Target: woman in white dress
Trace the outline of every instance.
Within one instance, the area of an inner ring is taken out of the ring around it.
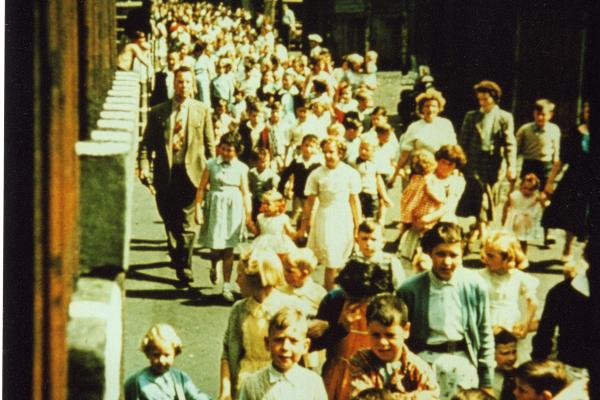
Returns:
[[[389,184],[393,184],[400,172],[407,164],[413,151],[424,149],[434,153],[442,146],[449,144],[453,145],[457,143],[456,133],[450,120],[437,116],[443,111],[445,104],[445,100],[440,92],[432,88],[430,88],[416,97],[417,112],[421,117],[421,119],[410,124],[406,132],[400,137],[400,154],[395,171]]]
[[[304,212],[304,216],[298,236],[302,237],[309,229],[308,247],[312,249],[319,261],[325,268],[325,289],[332,290],[338,272],[345,264],[352,251],[355,233],[360,221],[360,205],[358,197],[361,188],[360,175],[355,169],[340,161],[344,156],[346,148],[345,143],[335,137],[331,137],[324,140],[321,144],[325,160],[325,165],[318,168],[309,175],[305,189],[307,199]],[[311,223],[312,210],[316,199],[319,200],[317,208]]]

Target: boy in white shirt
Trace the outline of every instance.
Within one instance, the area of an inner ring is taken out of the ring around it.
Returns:
[[[307,352],[310,345],[310,340],[307,336],[308,326],[306,318],[299,309],[284,307],[272,318],[269,324],[269,336],[265,340],[265,345],[271,353],[272,364],[247,378],[244,382],[239,395],[239,400],[277,400],[281,399],[292,400],[327,400],[327,394],[321,377],[316,373],[298,365],[299,360]]]

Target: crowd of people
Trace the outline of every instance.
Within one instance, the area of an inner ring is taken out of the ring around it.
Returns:
[[[512,114],[500,108],[502,90],[497,83],[485,79],[473,87],[479,108],[467,113],[457,133],[452,122],[440,116],[446,103],[442,93],[431,86],[415,97],[417,119],[397,135],[384,107],[373,103],[377,82],[377,52],[346,55],[337,68],[320,35],[309,34],[307,54],[291,55],[269,16],[218,5],[169,1],[152,4],[152,47],[141,32],[124,50],[122,69],[148,66],[154,58],[161,66],[154,76],[150,112],[138,156],[138,178],[152,190],[166,231],[170,263],[183,287],[193,282],[192,256],[195,243],[210,250],[210,281],[221,288],[223,300],[233,303],[224,337],[220,369],[219,399],[385,399],[389,398],[450,399],[584,399],[590,339],[585,337],[585,311],[590,298],[586,271],[566,267],[566,280],[550,290],[540,320],[536,319],[538,280],[527,271],[527,244],[540,239],[543,247],[554,244],[548,228],[560,228],[567,232],[562,261],[566,266],[585,265],[573,259],[573,239],[585,240],[589,199],[579,179],[587,173],[589,145],[586,104],[580,124],[563,141],[559,127],[551,122],[556,105],[543,98],[533,104],[533,121],[515,131]],[[151,366],[130,377],[125,384],[126,399],[207,399],[185,373],[172,367],[182,345],[172,326],[159,324],[149,329],[140,346]],[[383,231],[388,208],[401,205],[396,254],[384,251]],[[479,244],[483,270],[463,268],[463,257]],[[511,185],[507,200],[498,195],[498,184],[505,177]],[[401,178],[402,195],[394,203],[388,191]],[[557,361],[550,361],[553,334],[559,328]],[[524,338],[535,331],[531,357],[523,351]],[[458,217],[475,217],[468,233],[463,231]],[[316,270],[324,269],[323,286],[312,279]],[[556,186],[564,162],[570,166]],[[517,157],[524,159],[518,175]],[[236,252],[240,258],[233,274]]]

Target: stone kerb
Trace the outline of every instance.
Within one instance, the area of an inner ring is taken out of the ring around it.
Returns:
[[[122,292],[118,282],[99,278],[80,277],[77,281],[69,308],[69,320],[67,328],[67,338],[69,353],[69,399],[89,399],[108,400],[118,399],[121,391],[121,366],[123,333],[122,324]]]
[[[76,151],[80,159],[80,260],[81,264],[80,270],[83,274],[110,271],[116,272],[126,270],[128,265],[130,228],[132,174],[131,161],[131,145],[123,142],[102,142],[86,141],[76,143]]]

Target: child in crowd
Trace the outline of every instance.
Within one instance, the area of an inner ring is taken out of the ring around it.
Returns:
[[[285,209],[285,200],[279,191],[272,189],[262,195],[262,204],[260,208],[261,213],[257,217],[257,230],[254,232],[257,236],[252,243],[252,247],[257,248],[271,248],[281,257],[288,253],[296,247],[293,241],[296,235],[296,231],[291,225],[289,217],[284,213]]]
[[[405,273],[403,268],[398,259],[390,254],[383,252],[384,243],[382,226],[371,219],[366,219],[359,224],[356,240],[357,248],[351,258],[367,263],[375,263],[388,271],[391,277],[390,281],[392,284],[391,291],[398,289],[405,278]]]
[[[482,261],[486,268],[480,271],[480,276],[488,283],[490,303],[490,312],[493,332],[497,333],[502,329],[506,329],[520,339],[524,339],[532,328],[538,301],[537,302],[536,290],[539,282],[536,278],[521,270],[528,266],[528,262],[524,255],[517,239],[511,232],[501,231],[492,231],[488,236],[483,244],[481,255]],[[520,307],[520,299],[524,299],[527,305],[527,312],[521,316]]]
[[[263,132],[265,127],[260,106],[255,103],[250,103],[248,106],[248,120],[240,125],[239,132],[243,146],[243,151],[240,155],[240,160],[247,164],[249,166],[254,166],[258,158],[257,153],[259,141]]]
[[[547,294],[542,314],[536,334],[532,340],[532,360],[542,360],[548,358],[556,347],[556,358],[564,363],[570,377],[574,380],[588,377],[588,370],[598,361],[595,357],[595,351],[597,344],[597,336],[590,334],[590,327],[592,323],[590,319],[590,310],[592,306],[590,295],[589,268],[585,271],[580,271],[572,278],[561,281],[549,290]],[[589,264],[592,256],[592,243],[588,242],[583,251],[583,258]]]
[[[315,118],[312,129],[312,133],[316,134],[321,140],[327,138],[327,129],[332,122],[333,118],[329,108],[328,104],[321,99],[316,99],[312,101],[311,109],[313,114]]]
[[[293,298],[274,289],[284,283],[282,262],[273,250],[257,248],[248,253],[242,254],[238,266],[238,275],[237,280],[243,299],[236,302],[231,309],[223,343],[223,352],[221,360],[220,391],[219,398],[235,398],[245,379],[253,373],[269,365],[271,361],[269,352],[264,344],[264,339],[268,334],[268,327],[269,321],[282,307],[296,304]]]
[[[369,348],[369,337],[367,329],[366,310],[369,300],[378,293],[389,291],[392,285],[389,272],[385,270],[376,264],[369,264],[351,259],[345,266],[337,277],[335,282],[340,286],[328,293],[321,303],[317,315],[317,321],[309,334],[312,340],[311,350],[327,349],[327,358],[322,375],[330,399],[349,399],[351,377],[349,369],[349,360],[356,351]]]
[[[358,158],[359,152],[359,148],[361,141],[360,137],[362,130],[362,124],[360,120],[357,112],[352,111],[345,114],[343,123],[345,130],[344,139],[346,146],[346,154],[344,160],[350,162],[352,162]]]
[[[327,400],[327,395],[321,377],[314,372],[302,367],[297,364],[308,349],[311,341],[307,337],[308,324],[306,318],[300,310],[290,307],[284,307],[271,318],[268,328],[268,337],[265,337],[265,343],[271,355],[271,364],[248,377],[242,386],[239,397],[240,400]]]
[[[554,182],[556,175],[559,173],[562,166],[560,159],[560,154],[561,132],[559,126],[549,121],[554,117],[555,104],[547,99],[538,99],[535,103],[533,113],[534,121],[527,123],[520,127],[516,133],[517,149],[518,154],[522,156],[523,160],[521,172],[521,179],[530,174],[536,175],[539,180],[539,185],[542,191],[541,195],[542,201],[547,199],[547,194],[552,193],[552,189],[545,184],[549,181]],[[544,245],[547,246],[554,242],[548,238],[548,230],[544,228]]]
[[[255,167],[251,168],[248,174],[248,180],[250,192],[252,195],[252,217],[253,221],[256,221],[256,216],[259,214],[263,197],[265,193],[277,187],[280,179],[279,175],[271,168],[271,152],[266,148],[259,148],[257,152],[258,156],[258,159]]]
[[[368,139],[375,143],[374,154],[374,161],[377,166],[380,173],[385,182],[389,181],[390,176],[394,173],[396,160],[398,159],[399,148],[399,144],[391,126],[387,123],[382,123],[375,126],[375,137]]]
[[[391,206],[391,202],[387,195],[384,181],[378,171],[376,165],[373,161],[373,149],[374,145],[368,141],[364,140],[360,142],[359,152],[359,156],[355,161],[355,169],[359,172],[361,180],[361,190],[359,194],[359,198],[361,205],[362,215],[366,218],[376,218],[381,224],[383,213],[382,208]]]
[[[325,268],[324,287],[329,290],[333,288],[336,275],[352,252],[354,237],[360,221],[360,203],[358,197],[360,189],[360,177],[357,171],[341,161],[344,157],[346,148],[344,143],[335,138],[327,138],[320,143],[324,154],[325,165],[314,170],[309,176],[306,184],[305,193],[308,197],[306,201],[302,222],[298,235],[302,238],[309,229],[308,245],[315,253],[319,261]],[[317,199],[319,200],[314,219],[314,226],[312,215],[313,208]]]
[[[200,391],[185,372],[173,367],[176,356],[180,354],[182,350],[181,340],[171,326],[167,324],[157,324],[148,330],[141,342],[140,348],[150,362],[150,366],[130,376],[125,383],[125,400],[150,400],[155,399],[188,400],[207,400],[211,398]]]
[[[514,400],[514,396],[513,392],[515,387],[514,376],[515,370],[515,366],[517,359],[517,345],[518,341],[517,337],[505,329],[502,329],[494,335],[495,347],[495,355],[496,365],[493,386],[495,397],[499,400]]]
[[[365,55],[365,72],[363,76],[363,81],[366,85],[369,90],[375,90],[377,87],[377,78],[376,74],[378,70],[377,65],[378,55],[376,51],[370,50]]]
[[[361,391],[372,387],[388,389],[390,392],[405,395],[410,394],[412,398],[435,399],[439,398],[439,390],[433,370],[428,364],[410,351],[404,342],[410,331],[410,322],[408,322],[408,310],[406,304],[392,293],[383,293],[374,297],[369,304],[366,311],[366,315],[370,340],[370,349],[357,351],[352,358],[350,366],[351,379],[351,395],[356,395]]]
[[[345,134],[345,130],[344,125],[338,122],[337,122],[330,124],[327,129],[327,133],[328,137],[336,137],[339,139],[343,140],[344,134]]]
[[[311,104],[307,101],[299,101],[296,107],[296,123],[289,129],[288,134],[286,157],[286,164],[289,164],[295,157],[299,155],[298,147],[300,146],[304,138],[308,134],[315,134],[313,129],[315,118],[309,110]]]
[[[314,281],[311,277],[311,275],[319,264],[313,252],[308,248],[295,248],[290,252],[284,265],[284,275],[286,283],[281,289],[282,292],[296,297],[301,305],[301,309],[308,318],[316,316],[319,305],[321,301],[327,293],[325,289]]]
[[[233,103],[229,106],[229,110],[234,119],[239,123],[247,117],[247,104],[246,100],[244,96],[244,92],[238,84],[234,90],[234,98]]]
[[[345,114],[351,111],[357,111],[358,102],[352,98],[352,88],[344,82],[345,86],[339,85],[342,86],[339,91],[339,102],[334,104],[334,109],[335,119],[340,122],[343,122]]]
[[[550,174],[556,175],[559,171],[560,167],[560,143],[561,135],[560,128],[554,123],[550,122],[554,115],[555,104],[546,99],[540,99],[535,102],[533,113],[534,121],[527,123],[520,127],[516,134],[518,152],[523,158],[523,164],[521,172],[521,179],[531,173],[535,174],[538,178],[540,182],[542,190],[545,190],[545,186]]]
[[[557,361],[547,360],[545,361],[529,361],[519,366],[516,370],[515,375],[516,386],[514,393],[516,400],[539,399],[552,399],[569,384],[566,371],[563,364]],[[569,399],[580,399],[580,397],[569,397]]]
[[[299,228],[299,225],[307,196],[304,193],[306,182],[310,173],[321,165],[321,158],[317,155],[318,143],[318,139],[315,135],[307,134],[302,140],[300,148],[300,156],[295,158],[281,173],[281,179],[278,186],[278,190],[282,193],[286,194],[286,197],[292,199],[292,215],[291,219],[294,226]],[[292,180],[291,191],[285,189],[290,179]]]
[[[285,155],[287,144],[288,128],[288,124],[281,119],[282,111],[282,106],[280,102],[274,102],[271,108],[271,112],[265,130],[267,131],[262,134],[262,145],[270,150],[273,159],[272,164],[274,171],[279,172],[283,169],[285,160]]]
[[[541,218],[542,212],[542,208],[546,201],[546,197],[539,192],[540,180],[534,173],[529,173],[522,179],[519,190],[511,192],[504,208],[503,217],[504,226],[515,234],[519,240],[524,253],[527,254],[528,240],[535,240],[535,232]]]
[[[221,135],[226,134],[233,131],[233,129],[235,126],[235,120],[228,110],[228,105],[226,101],[222,99],[218,99],[215,111],[215,117],[219,122],[221,128],[220,131]],[[220,136],[215,139],[219,140]]]
[[[296,298],[304,314],[311,319],[315,317],[321,301],[325,296],[327,292],[323,287],[315,282],[310,276],[314,271],[318,264],[317,260],[313,252],[308,248],[296,248],[290,252],[284,264],[284,274],[286,283],[280,290],[284,293],[288,294]],[[317,351],[306,354],[303,358],[303,365],[313,370],[318,370],[323,363],[325,358],[324,351]]]
[[[244,233],[244,220],[248,226],[253,226],[251,197],[248,186],[248,167],[236,158],[241,151],[241,145],[236,134],[231,133],[222,136],[219,143],[219,156],[208,161],[207,166],[202,176],[196,195],[196,203],[195,214],[196,222],[201,225],[199,244],[211,249],[211,261],[210,280],[215,285],[217,281],[217,263],[222,260],[223,286],[223,297],[228,301],[233,302],[232,286],[230,282],[234,258],[234,249],[242,240]]]

